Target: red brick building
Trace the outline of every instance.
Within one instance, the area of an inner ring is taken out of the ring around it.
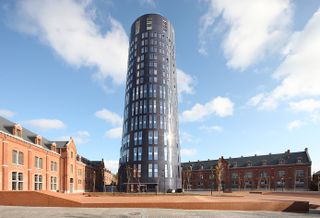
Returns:
[[[39,190],[56,191],[68,193],[90,191],[104,191],[105,175],[106,172],[112,173],[104,168],[104,160],[98,161],[90,161],[78,155],[75,143],[71,137],[69,141],[50,141],[43,137],[24,128],[20,125],[12,122],[0,116],[0,191],[17,190],[22,190],[26,191],[31,190]]]
[[[311,160],[307,148],[305,151],[299,152],[290,152],[290,149],[284,153],[263,155],[247,157],[231,158],[227,159],[221,158],[222,162],[222,179],[221,183],[224,190],[308,190],[311,180]],[[183,173],[182,171],[183,185],[184,189],[199,190],[208,190],[210,189],[217,190],[218,186],[218,182],[215,168],[217,164],[218,160],[207,160],[209,161],[186,162],[182,164]]]
[[[318,172],[313,174],[313,181],[316,186],[317,186],[317,190],[320,191],[320,171],[318,171]]]

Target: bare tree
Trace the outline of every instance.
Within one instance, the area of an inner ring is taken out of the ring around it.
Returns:
[[[190,165],[191,166],[187,166],[186,169],[186,178],[187,186],[187,190],[189,190],[190,186],[191,177],[192,171],[192,166]]]
[[[132,173],[132,168],[128,165],[126,165],[126,169],[127,183],[127,192],[129,192],[130,185],[131,181]]]
[[[216,178],[218,186],[218,191],[221,191],[222,189],[222,179],[223,169],[224,171],[223,166],[223,162],[222,158],[219,158],[219,159],[215,167]]]

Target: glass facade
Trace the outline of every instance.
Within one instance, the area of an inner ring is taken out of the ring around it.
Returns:
[[[178,125],[178,113],[177,82],[175,54],[175,40],[173,27],[169,21],[163,16],[156,14],[147,14],[140,17],[132,24],[130,37],[127,74],[124,107],[124,114],[122,142],[120,153],[119,181],[123,191],[130,186],[130,190],[141,191],[141,186],[145,192],[157,190],[162,191],[169,189],[181,188],[180,161],[180,149]],[[130,171],[136,168],[138,166],[138,176],[131,178],[135,173]]]

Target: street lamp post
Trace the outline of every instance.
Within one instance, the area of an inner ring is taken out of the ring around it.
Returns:
[[[282,188],[282,193],[284,190],[284,178],[282,176],[281,180]]]

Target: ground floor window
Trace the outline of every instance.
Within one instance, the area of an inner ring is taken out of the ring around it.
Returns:
[[[23,173],[16,172],[12,172],[12,190],[23,190]]]
[[[52,191],[56,191],[57,189],[57,177],[55,177],[51,176],[51,189]]]
[[[43,180],[42,179],[42,175],[40,175],[36,174],[35,176],[34,174],[34,190],[42,190],[42,184]]]

